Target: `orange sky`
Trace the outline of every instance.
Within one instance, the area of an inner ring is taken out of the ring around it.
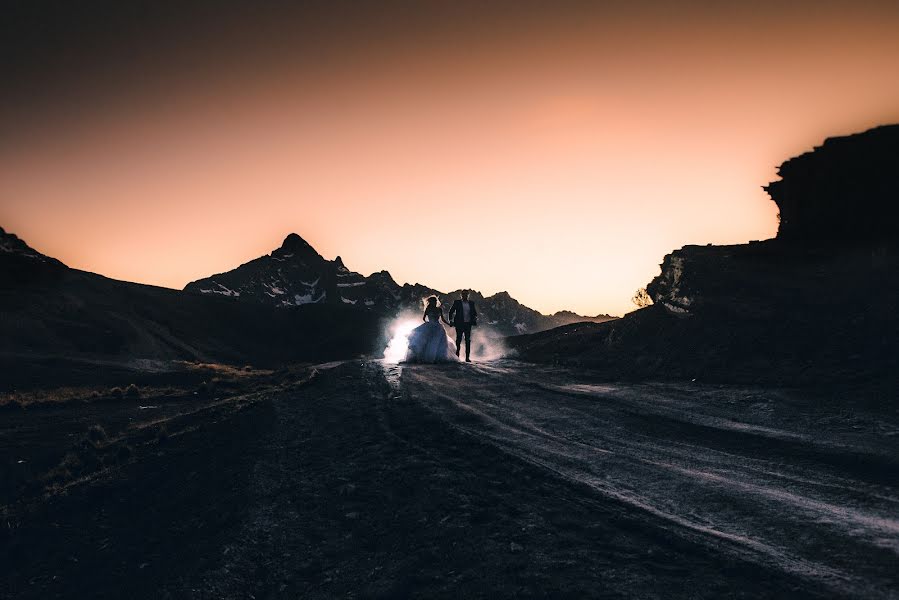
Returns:
[[[454,14],[438,26],[407,31],[395,23],[328,29],[293,45],[289,27],[261,28],[266,34],[228,45],[234,23],[213,32],[202,45],[149,44],[151,61],[142,52],[120,65],[87,60],[73,70],[57,69],[22,90],[0,115],[0,224],[38,249],[73,266],[117,278],[179,288],[191,280],[228,269],[277,247],[288,232],[298,232],[328,259],[340,254],[349,268],[365,273],[387,268],[399,282],[420,282],[444,290],[470,286],[487,294],[503,290],[544,313],[566,308],[589,314],[629,312],[631,294],[657,274],[663,255],[684,244],[735,243],[771,237],[776,230],[776,209],[759,187],[775,177],[775,165],[831,136],[899,120],[899,10],[893,5],[826,4],[809,11],[676,12],[654,5],[641,12],[569,9],[559,14],[477,20]]]

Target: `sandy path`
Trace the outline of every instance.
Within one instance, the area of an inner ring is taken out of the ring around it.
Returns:
[[[891,597],[896,590],[896,436],[889,420],[859,413],[841,419],[782,392],[702,386],[600,386],[581,373],[509,363],[399,368],[374,360],[322,366],[315,377],[292,380],[168,419],[166,437],[127,427],[120,431],[133,451],[123,460],[52,495],[38,494],[8,516],[0,538],[0,598],[340,598],[458,597],[737,598]],[[9,428],[9,444],[35,441],[33,428]],[[43,412],[19,415],[25,425],[48,424]],[[96,418],[95,413],[73,404],[71,418]],[[45,435],[68,435],[65,427]]]
[[[872,415],[851,414],[851,419],[829,419],[825,410],[784,392],[718,386],[596,385],[579,373],[510,362],[448,367],[388,367],[389,378],[410,398],[432,410],[452,426],[567,479],[587,485],[594,494],[625,505],[651,526],[707,545],[712,549],[826,586],[837,594],[869,598],[897,597],[899,587],[899,471],[895,459],[899,452],[894,426]]]

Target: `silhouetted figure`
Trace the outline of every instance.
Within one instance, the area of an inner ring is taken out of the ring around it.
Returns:
[[[461,293],[461,299],[456,300],[453,304],[449,312],[449,318],[456,330],[456,356],[459,356],[463,337],[465,342],[466,362],[470,362],[471,331],[472,327],[477,325],[477,312],[474,301],[469,301],[469,294],[466,290]]]
[[[440,321],[450,325],[444,316],[442,308],[439,304],[437,296],[432,296],[427,299],[427,304],[422,317],[424,324],[416,328],[409,334],[405,362],[435,363],[440,362],[452,362],[458,360],[458,350],[455,357],[450,348],[451,341],[447,335]]]

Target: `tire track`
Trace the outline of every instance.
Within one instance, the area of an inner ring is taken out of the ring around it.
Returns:
[[[740,405],[740,393],[764,398],[765,390],[737,390],[718,386],[686,399],[679,388],[666,395],[664,386],[597,386],[572,380],[576,373],[504,363],[451,368],[405,367],[399,379],[403,392],[459,429],[568,480],[583,484],[605,497],[652,516],[649,525],[703,541],[708,547],[821,583],[840,594],[870,598],[893,598],[899,588],[899,521],[896,517],[899,490],[882,482],[895,481],[888,456],[893,444],[890,440],[854,439],[842,432],[792,430],[780,423],[761,421],[757,415],[727,414],[726,407]],[[856,462],[874,472],[860,480],[851,469],[839,467]]]

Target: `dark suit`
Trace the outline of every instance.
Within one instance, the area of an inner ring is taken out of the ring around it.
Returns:
[[[449,312],[448,320],[452,323],[456,330],[456,354],[459,355],[463,338],[464,337],[466,352],[466,360],[470,359],[470,348],[471,328],[477,325],[477,311],[474,302],[469,300],[470,309],[469,314],[469,319],[466,323],[464,319],[463,301],[457,298],[454,302]]]

